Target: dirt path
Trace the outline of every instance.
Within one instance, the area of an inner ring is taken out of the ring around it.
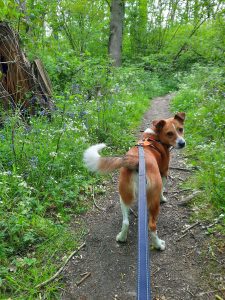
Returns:
[[[122,216],[121,215],[116,184],[118,176],[114,176],[111,188],[102,199],[96,199],[100,206],[105,208],[104,212],[96,209],[86,214],[85,220],[90,231],[86,238],[86,247],[70,263],[62,276],[67,286],[62,294],[62,299],[67,300],[71,299],[94,300],[114,299],[123,300],[136,298],[136,268],[137,246],[137,219],[131,213],[130,220],[129,238],[127,244],[117,244],[115,238],[120,229]],[[161,300],[216,299],[206,295],[199,297],[200,293],[211,289],[204,281],[201,267],[204,258],[202,249],[207,247],[207,240],[200,226],[196,226],[188,232],[186,236],[178,240],[182,235],[182,231],[190,224],[189,219],[190,211],[186,208],[177,205],[178,201],[184,193],[179,192],[179,186],[185,179],[188,173],[183,171],[171,170],[167,186],[167,194],[168,202],[162,205],[158,225],[159,236],[166,241],[166,251],[160,252],[155,250],[151,251],[151,273],[152,299]],[[152,120],[171,116],[169,109],[170,95],[153,99],[150,110],[144,116],[142,129],[147,128]],[[171,166],[185,167],[181,152],[174,151]],[[75,283],[81,279],[80,274],[91,271],[91,276],[77,287]],[[135,203],[134,210],[138,211]]]

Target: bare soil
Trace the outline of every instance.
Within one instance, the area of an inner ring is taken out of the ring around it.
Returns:
[[[84,218],[86,225],[89,229],[89,233],[85,238],[86,246],[70,262],[64,271],[62,279],[66,286],[61,295],[62,300],[102,300],[107,299],[127,300],[136,299],[137,239],[137,219],[134,214],[130,214],[130,225],[128,241],[124,244],[117,243],[115,238],[120,229],[122,220],[117,189],[117,176],[116,174],[108,184],[108,192],[101,198],[96,197],[96,202],[105,210],[102,211],[96,208],[86,214]],[[201,225],[196,225],[183,236],[183,232],[190,223],[191,209],[178,205],[178,201],[190,191],[182,191],[180,186],[191,173],[181,170],[171,169],[167,185],[167,196],[168,202],[162,205],[158,222],[158,236],[166,241],[166,251],[151,250],[150,261],[152,299],[159,300],[215,299],[216,294],[224,296],[220,293],[212,292],[213,288],[204,273],[207,252],[209,248],[209,239]],[[154,119],[166,118],[170,116],[169,105],[172,95],[167,95],[153,100],[149,111],[144,115],[141,129],[145,130]],[[176,167],[186,168],[182,151],[178,150],[172,153],[171,166]],[[78,286],[76,284],[87,271],[92,274]],[[137,213],[137,204],[134,204],[133,210]]]

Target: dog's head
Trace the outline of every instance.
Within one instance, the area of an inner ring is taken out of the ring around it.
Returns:
[[[172,118],[160,120],[157,120],[153,121],[153,128],[156,133],[158,136],[160,141],[164,144],[165,144],[169,146],[173,146],[174,148],[179,149],[184,148],[186,143],[183,137],[184,133],[184,129],[185,113],[183,112],[179,112]]]

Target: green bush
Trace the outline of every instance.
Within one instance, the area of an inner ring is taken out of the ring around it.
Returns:
[[[173,101],[173,109],[176,110],[186,111],[187,115],[187,120],[185,126],[185,131],[190,158],[190,162],[200,169],[196,174],[196,180],[192,183],[195,188],[203,189],[209,201],[217,208],[221,210],[225,210],[225,191],[224,187],[225,173],[225,154],[224,156],[225,139],[224,135],[225,129],[225,124],[224,120],[225,112],[225,76],[225,72],[224,68],[208,66],[204,67],[195,64],[191,73],[183,78],[183,82],[180,87],[180,90]]]

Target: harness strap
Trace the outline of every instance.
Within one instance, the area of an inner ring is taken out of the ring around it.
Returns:
[[[173,147],[169,145],[167,145],[156,139],[149,137],[146,138],[142,140],[139,140],[137,146],[150,147],[157,151],[161,156],[164,156],[167,150],[168,151],[169,149],[169,153],[173,148]]]
[[[148,228],[148,213],[146,197],[146,176],[145,167],[144,150],[141,145],[138,146],[139,154],[139,177],[138,200],[138,262],[137,295],[137,300],[151,300],[150,287],[150,281],[149,258],[149,251]]]

